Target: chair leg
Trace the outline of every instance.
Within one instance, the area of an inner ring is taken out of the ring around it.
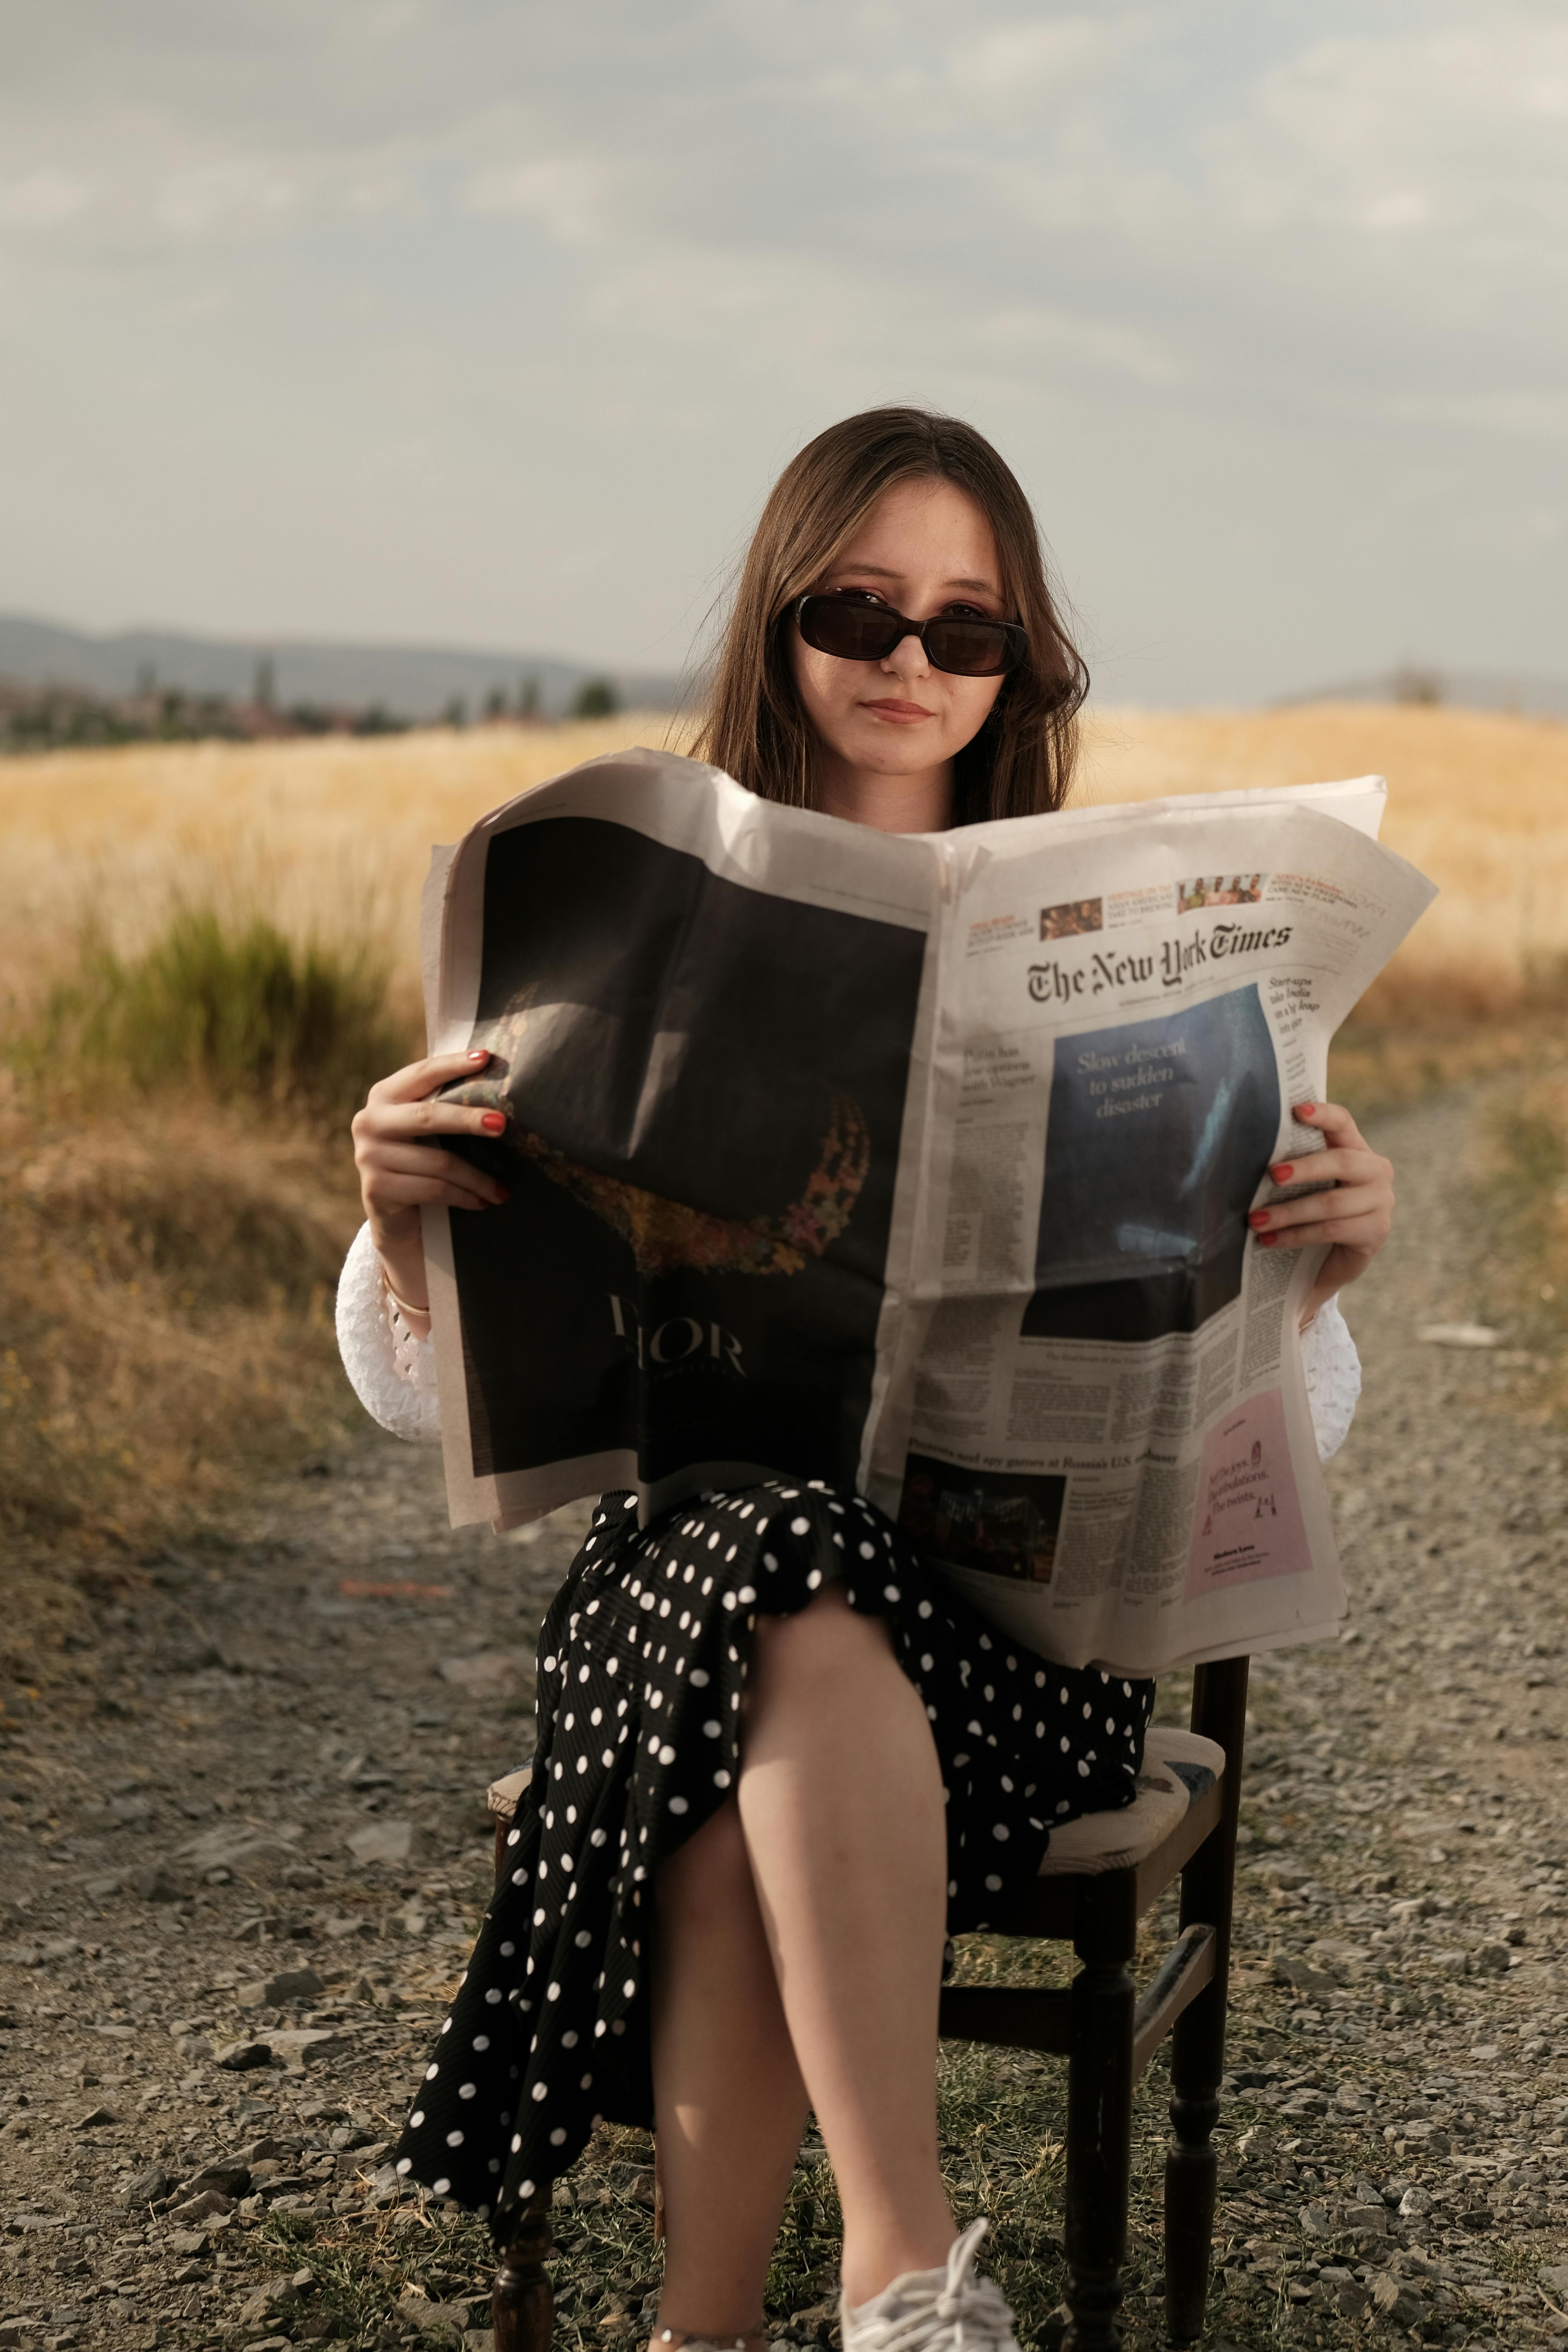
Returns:
[[[1226,1759],[1222,1818],[1183,1874],[1180,1920],[1183,1927],[1198,1921],[1215,1927],[1216,1940],[1214,1978],[1178,2020],[1173,2033],[1171,2118],[1174,2136],[1167,2155],[1164,2184],[1166,2312],[1168,2336],[1174,2346],[1194,2343],[1203,2336],[1217,2189],[1217,2157],[1211,2139],[1219,2114],[1219,2087],[1224,2069],[1236,1843],[1242,1772],[1248,1663],[1244,1657],[1199,1667],[1194,1677],[1192,1727],[1224,1747]]]
[[[522,2210],[514,2236],[502,2251],[491,2296],[495,2352],[550,2352],[553,2324],[553,2297],[545,2261],[552,2249],[550,2221],[552,2185],[547,2183]]]
[[[1086,1896],[1074,1947],[1085,1965],[1072,1985],[1068,2084],[1065,2237],[1068,2273],[1067,2299],[1071,2317],[1063,2337],[1063,2352],[1114,2352],[1121,2340],[1121,2268],[1125,2258],[1130,2183],[1134,1987],[1128,1967],[1135,1950],[1136,1919],[1130,1874],[1115,1874]]]

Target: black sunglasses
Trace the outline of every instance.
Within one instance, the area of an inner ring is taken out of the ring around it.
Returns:
[[[883,606],[852,604],[830,593],[809,593],[797,600],[793,610],[802,638],[814,648],[841,659],[866,662],[884,660],[908,635],[919,638],[932,667],[945,672],[973,677],[1000,676],[1023,661],[1027,650],[1027,633],[1018,623],[939,615],[920,623]]]

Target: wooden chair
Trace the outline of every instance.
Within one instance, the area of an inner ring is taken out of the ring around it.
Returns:
[[[1217,2182],[1217,2158],[1212,2145],[1224,2060],[1230,1933],[1249,1662],[1238,1658],[1195,1670],[1190,1730],[1151,1729],[1136,1802],[1123,1811],[1087,1816],[1055,1832],[1042,1872],[1016,1913],[991,1923],[998,1933],[1070,1943],[1082,1968],[1069,1987],[945,1986],[939,2027],[943,2038],[1066,2055],[1068,2065],[1065,2242],[1068,2275],[1064,2352],[1115,2352],[1126,2247],[1133,2091],[1157,2047],[1172,2035],[1172,2126],[1164,2179],[1165,2311],[1172,2343],[1194,2344],[1203,2335]],[[551,2248],[548,2184],[526,2209],[516,2236],[504,2251],[492,2292],[496,2352],[549,2352],[553,2308],[545,2262]],[[1180,1877],[1179,1934],[1140,1997],[1131,1973],[1141,1919]],[[527,1771],[497,1781],[488,1792],[500,1859]]]

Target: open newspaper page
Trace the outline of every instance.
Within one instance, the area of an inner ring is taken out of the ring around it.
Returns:
[[[700,1492],[784,1476],[868,1492],[994,1619],[1047,1656],[1145,1671],[1324,1629],[1342,1605],[1294,1329],[1308,1257],[1249,1245],[1246,1212],[1271,1193],[1268,1165],[1320,1148],[1289,1107],[1322,1092],[1328,1038],[1432,894],[1415,873],[1374,843],[1383,787],[1373,782],[1032,818],[939,836],[892,836],[758,800],[714,770],[670,755],[637,751],[594,761],[507,804],[434,860],[425,908],[430,1050],[491,1049],[485,1073],[452,1091],[507,1113],[504,1136],[463,1144],[509,1186],[503,1210],[424,1213],[451,1517],[512,1524],[613,1486],[631,1489],[645,1519]]]
[[[910,1264],[932,1014],[941,868],[927,840],[891,838],[763,801],[699,762],[644,751],[592,761],[499,809],[435,864],[426,894],[426,987],[432,1051],[492,1050],[484,1076],[452,1091],[507,1112],[505,1136],[467,1147],[510,1188],[504,1209],[424,1214],[452,1521],[518,1521],[610,1486],[634,1489],[645,1517],[706,1488],[751,1485],[775,1474],[861,1486]]]
[[[915,1288],[922,1309],[906,1318],[868,1490],[987,1615],[1029,1646],[1065,1664],[1101,1663],[1139,1674],[1324,1633],[1344,1602],[1300,1361],[1297,1316],[1323,1254],[1259,1246],[1246,1223],[1251,1208],[1279,1196],[1269,1165],[1309,1162],[1322,1139],[1292,1119],[1291,1105],[1322,1099],[1331,1034],[1433,895],[1429,884],[1373,840],[1384,788],[1360,785],[1228,795],[980,828],[952,843],[966,866],[944,936]]]

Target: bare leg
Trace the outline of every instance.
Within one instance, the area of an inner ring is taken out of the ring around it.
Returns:
[[[731,2339],[755,2329],[763,2311],[764,2284],[805,2123],[807,2098],[795,2058],[735,1803],[731,1800],[660,1871],[656,1885],[656,1933],[652,1985],[652,2037],[658,2144],[665,2209],[666,2260],[658,2329]]]
[[[946,1877],[945,1826],[939,1763],[921,1701],[895,1658],[885,1624],[855,1612],[834,1587],[795,1617],[759,1619],[745,1706],[739,1814],[792,2045],[833,2164],[845,2216],[844,2288],[851,2305],[870,2299],[898,2273],[943,2263],[954,2232],[937,2159],[935,2061]]]

